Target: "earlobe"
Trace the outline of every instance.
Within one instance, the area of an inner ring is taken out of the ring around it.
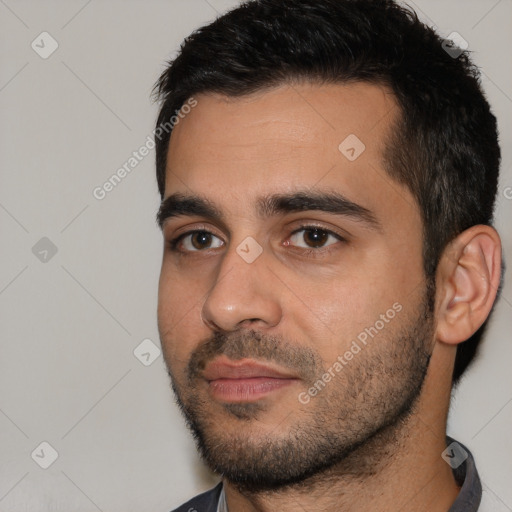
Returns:
[[[457,344],[466,340],[474,334],[487,318],[495,301],[500,281],[501,267],[501,243],[499,235],[492,227],[484,225],[478,225],[470,228],[459,235],[447,248],[443,254],[438,267],[437,294],[440,301],[437,312],[437,327],[436,334],[439,341],[450,344]]]

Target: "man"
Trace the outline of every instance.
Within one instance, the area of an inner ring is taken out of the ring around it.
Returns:
[[[184,504],[178,511],[326,511],[477,511],[481,501],[481,485],[470,450],[445,436],[451,390],[472,359],[497,296],[501,273],[501,243],[491,224],[500,157],[495,120],[479,87],[477,74],[468,57],[418,21],[416,14],[388,0],[258,0],[246,3],[192,34],[156,84],[161,107],[156,129],[157,177],[162,200],[158,216],[165,242],[159,291],[158,327],[173,389],[204,460],[223,480],[215,489]],[[172,119],[172,136],[162,127]]]

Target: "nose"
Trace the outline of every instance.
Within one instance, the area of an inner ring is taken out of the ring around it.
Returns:
[[[282,310],[279,299],[279,282],[268,267],[268,262],[264,251],[253,263],[248,263],[237,253],[235,248],[230,248],[224,256],[215,282],[208,294],[202,308],[202,316],[203,320],[209,328],[227,332],[236,330],[242,327],[267,329],[279,324],[282,316]]]

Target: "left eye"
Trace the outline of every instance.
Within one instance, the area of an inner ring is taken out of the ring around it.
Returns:
[[[290,240],[293,244],[293,245],[304,248],[321,248],[329,246],[341,240],[341,237],[335,234],[330,231],[315,227],[305,227],[296,231],[291,235]]]
[[[180,239],[182,245],[186,251],[193,252],[200,251],[204,249],[217,248],[222,246],[222,241],[218,237],[207,231],[196,231],[183,235]]]

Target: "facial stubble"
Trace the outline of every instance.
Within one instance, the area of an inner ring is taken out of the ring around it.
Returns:
[[[308,404],[297,403],[297,408],[269,431],[268,425],[260,424],[260,418],[268,412],[264,401],[214,405],[204,391],[204,381],[200,375],[206,364],[221,354],[235,360],[246,358],[276,363],[298,375],[307,391],[325,373],[326,368],[319,354],[313,349],[256,331],[236,331],[226,335],[217,332],[193,352],[188,363],[186,381],[178,382],[168,362],[169,373],[177,402],[194,437],[200,454],[208,466],[242,490],[253,493],[277,489],[298,484],[303,486],[306,481],[345,462],[344,470],[355,474],[367,471],[368,455],[364,455],[365,463],[357,455],[358,450],[371,442],[374,455],[388,452],[386,445],[413,411],[422,387],[428,367],[433,330],[431,304],[425,299],[416,318],[405,320],[390,340],[386,336],[388,327],[371,340]],[[235,428],[226,429],[221,426],[230,422]]]

